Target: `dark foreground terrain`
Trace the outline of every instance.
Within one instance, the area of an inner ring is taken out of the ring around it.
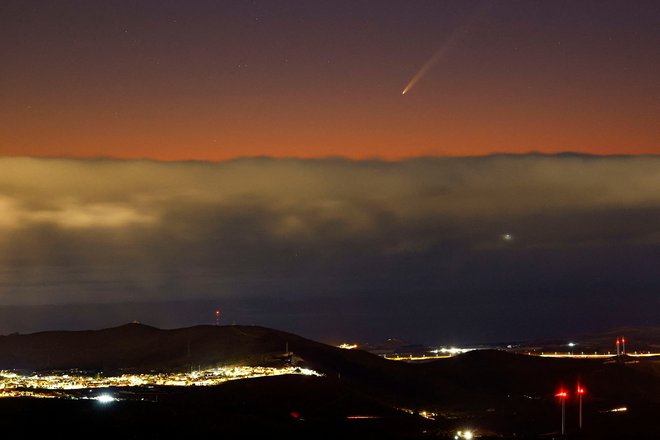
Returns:
[[[476,351],[452,358],[416,364],[391,361],[360,351],[339,349],[289,334],[264,328],[236,326],[161,330],[139,324],[92,332],[54,332],[0,337],[0,368],[27,372],[78,369],[104,374],[128,372],[175,370],[223,365],[297,363],[324,373],[326,377],[286,376],[239,380],[212,387],[155,387],[70,391],[60,399],[0,398],[0,421],[7,436],[41,435],[45,438],[211,438],[271,437],[282,434],[297,438],[453,438],[457,431],[470,429],[483,438],[560,438],[561,409],[554,395],[562,385],[571,395],[566,401],[566,425],[569,438],[600,439],[660,439],[660,360],[621,357],[607,360],[552,359],[494,351]],[[584,429],[578,430],[578,404],[573,394],[578,381],[588,389],[583,404]],[[121,399],[110,403],[73,399],[105,392]],[[294,356],[283,356],[286,345]]]

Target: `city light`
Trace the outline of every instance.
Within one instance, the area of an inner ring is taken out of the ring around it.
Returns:
[[[100,403],[105,404],[116,401],[117,399],[108,394],[101,394],[94,399]]]
[[[421,417],[431,420],[435,420],[435,417],[437,417],[437,414],[429,411],[423,410],[418,413]]]
[[[441,347],[443,348],[432,350],[431,352],[436,354],[440,353],[454,355],[458,354],[462,354],[473,350],[474,349],[464,348],[459,348],[453,347],[447,348]]]
[[[213,386],[232,380],[253,378],[269,376],[290,375],[322,376],[322,374],[310,369],[292,366],[279,368],[256,366],[233,366],[186,372],[139,374],[125,374],[118,376],[91,376],[71,373],[67,374],[21,375],[8,371],[0,371],[0,397],[18,397],[22,396],[37,397],[53,397],[52,393],[39,392],[38,390],[48,391],[89,389],[115,387],[155,386]],[[95,398],[103,403],[109,402],[108,398],[117,400],[106,394],[102,394]]]

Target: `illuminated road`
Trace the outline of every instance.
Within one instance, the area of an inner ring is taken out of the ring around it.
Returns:
[[[515,352],[514,353],[540,357],[555,358],[595,359],[617,358],[617,354],[607,353],[600,353],[588,354],[584,353],[552,352],[543,352],[539,353],[527,352],[523,353]],[[383,355],[385,359],[397,361],[407,361],[411,362],[432,360],[449,358],[461,353],[448,354],[446,353],[439,354],[419,355]],[[649,358],[658,357],[660,360],[660,353],[654,353],[648,352],[646,353],[626,353],[626,356],[633,358]]]
[[[447,358],[455,356],[451,354],[434,354],[432,355],[413,356],[385,355],[384,357],[385,359],[399,361],[419,361],[440,359]]]
[[[592,354],[576,353],[561,353],[555,352],[553,353],[530,354],[533,355],[542,357],[561,358],[572,358],[595,359],[612,358],[616,358],[618,355],[610,353],[604,354],[596,353]],[[626,353],[625,356],[635,358],[639,358],[660,357],[660,353],[654,353],[649,352],[645,353]]]

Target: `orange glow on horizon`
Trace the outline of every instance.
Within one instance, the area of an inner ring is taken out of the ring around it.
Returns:
[[[187,102],[168,107],[164,96],[150,103],[133,103],[117,110],[106,109],[99,103],[80,103],[64,109],[46,101],[36,116],[32,110],[0,113],[0,156],[147,158],[166,161],[192,160],[217,161],[257,156],[313,158],[336,156],[358,159],[378,158],[392,160],[423,156],[479,156],[497,153],[525,154],[531,152],[548,153],[571,152],[602,155],[660,153],[660,146],[653,116],[642,113],[634,99],[620,102],[617,109],[603,113],[600,102],[594,97],[571,107],[562,99],[547,97],[545,105],[502,105],[500,93],[484,91],[470,98],[462,95],[430,96],[419,93],[384,97],[375,95],[363,96],[361,102],[303,95],[287,100],[283,97],[251,98],[246,104],[237,100],[221,105],[211,101]]]
[[[95,26],[81,18],[86,12],[72,4],[9,7],[3,28],[6,44],[0,105],[0,156],[147,158],[166,161],[194,160],[218,161],[257,156],[310,158],[333,157],[395,160],[423,156],[481,156],[496,153],[518,154],[571,152],[600,155],[660,154],[659,108],[657,104],[657,25],[652,19],[641,23],[640,18],[656,12],[652,7],[644,14],[635,7],[604,11],[589,33],[567,23],[581,23],[581,8],[564,11],[549,2],[541,6],[501,5],[493,9],[489,2],[450,6],[435,1],[415,8],[374,8],[362,3],[347,8],[339,2],[328,2],[328,14],[319,14],[316,8],[301,8],[295,15],[270,2],[258,2],[269,19],[255,21],[255,6],[215,2],[182,3],[176,15],[188,16],[187,20],[163,19],[162,4],[148,1],[139,15],[128,5],[114,7],[102,2],[88,2],[91,15],[101,20]],[[353,21],[359,17],[372,17],[369,27]],[[553,20],[563,24],[567,16],[575,17],[558,28],[546,25]],[[614,27],[608,14],[622,22]]]
[[[493,141],[462,138],[455,134],[447,134],[438,140],[401,135],[388,138],[376,137],[354,137],[338,135],[315,141],[311,136],[294,141],[279,140],[270,144],[268,134],[256,139],[242,139],[238,136],[223,140],[220,146],[215,146],[220,142],[201,139],[198,135],[165,137],[157,136],[152,137],[123,135],[96,140],[95,135],[78,133],[57,138],[35,136],[31,138],[5,133],[4,140],[0,142],[0,156],[137,159],[151,159],[163,161],[224,161],[243,157],[308,158],[342,157],[357,160],[377,159],[388,160],[399,160],[417,157],[432,156],[458,157],[465,156],[482,156],[501,153],[508,154],[525,154],[532,153],[553,154],[567,152],[598,155],[652,155],[660,153],[660,148],[643,139],[636,139],[623,149],[618,142],[599,144],[586,140],[563,143],[548,138],[544,141],[531,142],[533,135],[529,135],[530,142],[524,142],[523,136],[516,142],[507,142],[503,139]]]
[[[153,159],[167,161],[191,160],[218,161],[257,156],[313,158],[330,157],[395,160],[423,156],[478,156],[500,153],[522,154],[534,152],[551,154],[570,151],[578,153],[602,155],[660,154],[660,144],[645,120],[571,120],[568,116],[555,121],[540,123],[528,119],[515,126],[520,115],[498,115],[495,108],[492,114],[470,115],[468,109],[430,117],[421,110],[389,114],[373,114],[369,108],[345,116],[340,108],[327,110],[306,119],[294,114],[245,116],[215,124],[213,118],[199,118],[189,115],[166,115],[118,122],[80,113],[55,116],[51,119],[36,121],[21,115],[3,115],[5,123],[0,128],[0,156],[71,157],[107,157],[125,159]],[[548,116],[561,113],[561,109],[540,109]]]

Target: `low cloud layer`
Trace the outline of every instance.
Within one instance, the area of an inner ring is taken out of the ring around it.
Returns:
[[[527,155],[474,158],[428,158],[400,162],[278,159],[246,159],[215,164],[136,161],[0,158],[0,306],[19,306],[179,301],[250,302],[252,308],[264,304],[254,323],[269,324],[268,312],[281,318],[295,308],[298,318],[286,318],[291,330],[309,318],[328,327],[341,326],[335,319],[319,319],[320,308],[356,317],[345,322],[359,330],[398,328],[412,338],[467,326],[465,337],[490,338],[552,332],[553,318],[560,315],[571,329],[589,329],[629,323],[659,324],[660,252],[660,157],[599,157]],[[174,325],[192,320],[180,317],[169,322]]]

